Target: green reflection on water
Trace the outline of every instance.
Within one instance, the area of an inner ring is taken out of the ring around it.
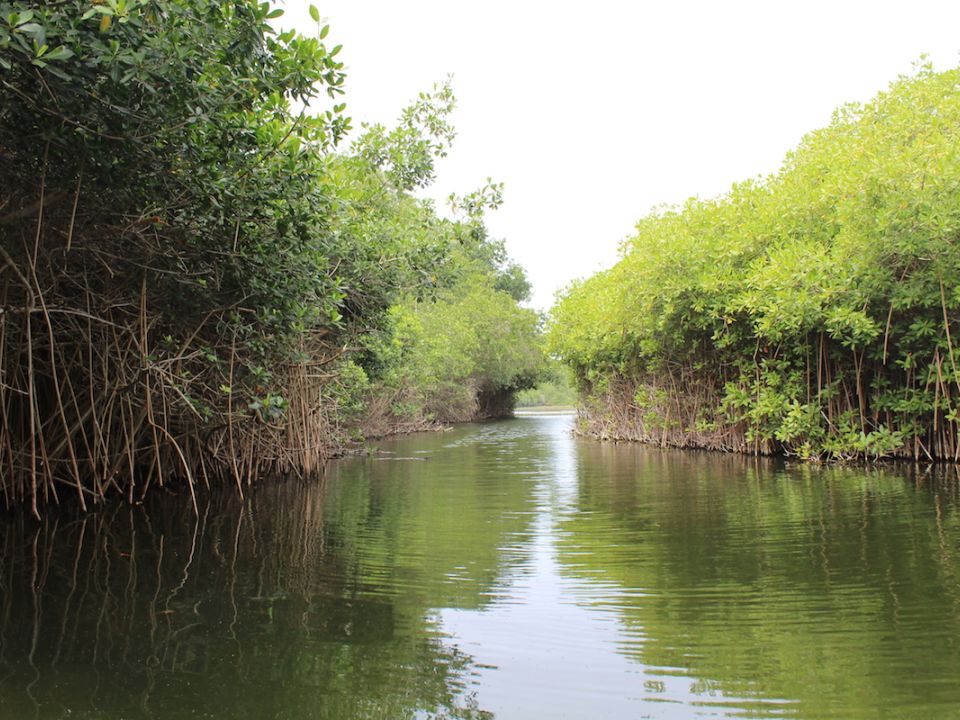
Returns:
[[[230,492],[207,498],[197,519],[183,496],[157,496],[141,508],[114,507],[84,517],[66,512],[37,524],[25,517],[0,518],[0,718],[486,718],[495,709],[498,720],[530,717],[532,706],[543,717],[651,717],[960,718],[960,502],[956,483],[905,477],[901,471],[799,468],[712,454],[668,452],[574,441],[558,419],[530,418],[384,442],[382,455],[336,462],[322,481],[284,481],[258,488],[242,501]]]
[[[201,517],[195,520],[184,497],[153,498],[146,508],[117,507],[87,516],[47,517],[40,526],[25,517],[5,519],[0,560],[0,718],[328,718],[483,718],[469,687],[469,658],[437,630],[434,607],[480,607],[496,577],[505,534],[521,530],[529,520],[515,511],[526,503],[524,483],[489,488],[481,481],[449,482],[451,472],[470,472],[483,450],[466,444],[454,467],[420,453],[419,460],[371,459],[342,463],[322,482],[284,482],[259,488],[244,502],[229,492],[201,504]],[[440,448],[457,436],[421,437],[417,450]]]
[[[583,443],[578,446],[578,493],[575,511],[562,517],[559,558],[565,573],[584,582],[612,582],[625,591],[611,603],[631,633],[620,649],[664,677],[689,676],[693,701],[755,716],[786,714],[810,718],[960,718],[960,518],[956,480],[908,482],[901,473],[888,470],[798,467],[726,456]]]

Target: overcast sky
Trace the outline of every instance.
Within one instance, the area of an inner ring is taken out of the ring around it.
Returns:
[[[558,288],[616,262],[618,244],[653,206],[722,194],[736,181],[773,172],[805,133],[829,123],[832,111],[843,102],[868,100],[926,53],[940,70],[960,64],[960,2],[763,1],[679,2],[492,0],[466,3],[453,0],[313,0],[331,27],[327,45],[343,44],[341,55],[348,73],[345,98],[356,128],[365,120],[390,125],[410,99],[451,74],[458,105],[452,120],[459,132],[451,154],[439,163],[437,184],[427,194],[438,199],[479,188],[488,176],[506,184],[505,204],[486,221],[494,236],[504,238],[511,256],[524,265],[534,285],[533,306],[548,309]],[[306,0],[286,0],[281,25],[315,33]]]

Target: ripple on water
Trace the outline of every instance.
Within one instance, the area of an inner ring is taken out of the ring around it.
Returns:
[[[322,483],[281,482],[260,486],[242,501],[233,494],[203,498],[200,518],[193,518],[187,498],[156,497],[138,508],[107,508],[85,517],[5,518],[0,546],[0,718],[343,718],[471,718],[490,710],[497,719],[752,717],[934,720],[960,718],[960,504],[956,484],[906,480],[897,470],[823,469],[733,457],[584,442],[569,435],[570,418],[532,417],[385,441],[382,456],[336,462]]]

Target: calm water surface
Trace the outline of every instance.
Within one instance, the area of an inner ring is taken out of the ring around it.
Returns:
[[[570,416],[530,417],[380,443],[382,455],[336,462],[322,482],[283,481],[260,488],[243,501],[231,493],[207,498],[196,519],[184,497],[154,497],[144,507],[112,507],[92,514],[50,513],[41,524],[24,517],[0,517],[0,718],[219,718],[488,718],[529,720],[539,718],[960,718],[960,495],[954,478],[892,470],[817,469],[715,455],[597,444],[570,437]]]

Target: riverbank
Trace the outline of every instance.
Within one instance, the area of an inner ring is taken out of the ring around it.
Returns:
[[[0,54],[0,448],[0,504],[28,507],[34,515],[65,502],[89,509],[117,496],[138,504],[153,490],[183,483],[195,500],[197,489],[226,484],[242,496],[262,478],[291,474],[310,476],[360,432],[365,403],[387,402],[393,431],[417,429],[423,416],[443,421],[495,415],[498,395],[533,385],[542,361],[539,315],[520,305],[531,289],[524,274],[484,225],[484,213],[502,203],[502,185],[490,181],[453,198],[454,218],[441,217],[432,202],[415,194],[435,179],[434,160],[447,154],[456,131],[448,120],[457,102],[449,81],[421,92],[391,126],[371,122],[354,135],[342,96],[346,77],[341,45],[321,42],[331,28],[318,18],[314,36],[274,29],[283,10],[255,0],[211,4],[203,0],[157,0],[114,5],[65,0],[54,3],[1,3]]]
[[[960,297],[960,207],[955,190],[960,183],[960,67],[938,73],[927,64],[896,80],[868,103],[843,105],[828,126],[807,134],[774,175],[735,184],[725,195],[658,210],[639,221],[616,266],[570,286],[554,307],[549,325],[550,350],[572,369],[581,398],[584,432],[600,437],[755,454],[781,453],[819,460],[871,460],[890,457],[932,461],[960,461]]]

